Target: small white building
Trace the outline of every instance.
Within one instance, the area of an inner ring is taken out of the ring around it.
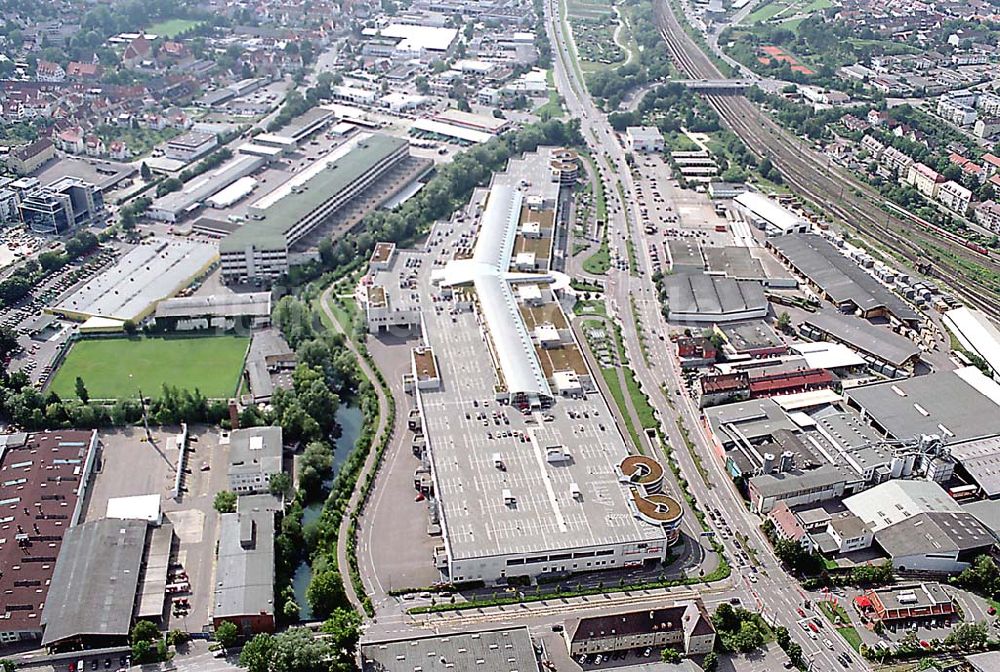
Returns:
[[[229,436],[230,445],[229,456],[228,481],[229,489],[241,495],[268,492],[271,476],[282,472],[282,457],[283,453],[282,432],[280,425],[233,430]]]
[[[635,153],[658,152],[662,152],[665,148],[665,144],[663,136],[660,130],[655,127],[644,126],[642,127],[628,127],[626,131],[626,141],[628,150]]]
[[[196,160],[211,151],[218,143],[218,138],[216,134],[197,131],[190,131],[168,141],[164,149],[164,155],[168,158],[188,162]]]

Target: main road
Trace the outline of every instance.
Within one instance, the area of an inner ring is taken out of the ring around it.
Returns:
[[[608,210],[608,242],[613,258],[629,259],[629,240],[636,256],[634,273],[614,265],[607,275],[607,295],[610,313],[622,326],[626,349],[636,377],[650,398],[664,432],[702,512],[718,511],[717,518],[707,518],[717,535],[727,531],[723,544],[730,559],[747,556],[750,560],[737,577],[769,622],[785,625],[800,644],[808,661],[825,661],[824,669],[837,669],[836,656],[845,652],[852,660],[851,669],[871,669],[840,636],[830,636],[824,644],[804,636],[797,612],[805,595],[796,580],[785,571],[760,530],[761,519],[749,513],[715,453],[703,427],[701,415],[685,392],[679,366],[668,346],[660,346],[658,340],[649,339],[649,363],[643,358],[640,328],[649,336],[668,333],[669,328],[661,313],[648,252],[649,243],[631,205],[639,202],[637,189],[622,146],[603,113],[588,95],[562,20],[559,0],[548,0],[546,26],[554,52],[554,80],[572,118],[580,119],[582,133],[596,159],[600,179],[604,179]],[[689,448],[680,427],[685,427],[693,447]],[[704,473],[694,464],[697,453]],[[669,198],[668,185],[661,185]]]

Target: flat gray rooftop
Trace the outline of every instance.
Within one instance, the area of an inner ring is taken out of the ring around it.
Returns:
[[[261,249],[284,249],[289,245],[285,235],[304,218],[325,203],[350,187],[371,169],[389,159],[391,155],[407,144],[406,139],[380,134],[373,134],[369,136],[358,136],[345,154],[338,156],[306,182],[283,196],[284,185],[264,197],[269,204],[261,219],[250,219],[238,230],[226,237],[220,244],[220,252],[242,252],[249,244]],[[339,148],[330,154],[338,155]]]
[[[95,316],[126,320],[136,320],[144,316],[155,303],[181,289],[216,260],[218,255],[214,245],[198,242],[159,238],[150,238],[131,250],[112,267],[87,282],[52,308],[54,312],[77,318]]]
[[[996,403],[967,382],[955,372],[939,372],[907,379],[853,388],[846,393],[850,403],[863,409],[870,418],[892,436],[900,440],[911,439],[922,434],[939,435],[949,444],[968,440],[1000,435],[1000,409]],[[992,388],[997,386],[977,372],[966,368],[962,373]]]
[[[270,495],[240,496],[237,513],[221,514],[213,613],[214,617],[274,614],[274,519],[275,499]]]
[[[815,234],[794,234],[771,238],[767,240],[798,272],[808,278],[830,296],[835,303],[851,302],[863,311],[883,307],[900,320],[911,321],[918,319],[917,313],[904,301],[862,269],[853,261],[841,253],[827,239]]]
[[[760,260],[752,256],[748,248],[740,246],[727,246],[725,247],[706,247],[702,251],[706,261],[708,271],[715,273],[721,273],[733,279],[748,279],[765,280],[767,276]]]
[[[631,514],[628,489],[619,482],[614,468],[630,453],[607,403],[599,393],[580,398],[557,397],[547,413],[553,419],[544,421],[540,412],[529,416],[494,401],[495,368],[474,312],[455,309],[453,302],[433,300],[440,291],[429,282],[439,250],[455,250],[458,238],[469,230],[455,225],[418,267],[406,267],[405,273],[414,274],[413,285],[423,309],[425,340],[437,354],[441,385],[439,389],[419,391],[442,522],[452,560],[560,550],[628,542],[663,541],[664,530],[641,521]],[[547,176],[547,163],[535,157],[530,161],[513,160],[510,171],[496,177],[494,184],[520,185],[527,198],[552,194],[552,184]],[[570,458],[553,464],[546,460],[546,448],[562,445]],[[508,489],[516,502],[512,505],[504,502],[504,491]],[[583,496],[577,500],[571,493],[571,484],[576,484]],[[493,456],[499,455],[505,470],[496,468]]]
[[[705,259],[702,255],[703,251],[699,243],[688,239],[672,239],[667,241],[667,246],[671,261],[671,269],[676,273],[680,272],[703,271],[705,267]]]
[[[47,600],[42,615],[42,622],[45,628],[41,645],[46,646],[82,636],[107,636],[128,637],[146,538],[147,522],[133,520],[103,519],[77,525],[66,532],[49,589],[51,599]]]
[[[693,313],[722,316],[750,311],[767,310],[768,303],[761,284],[754,281],[739,281],[717,276],[711,276],[698,273],[683,273],[667,276],[664,280],[670,313]]]
[[[911,340],[892,331],[886,326],[875,325],[865,319],[851,315],[832,314],[827,312],[820,312],[810,316],[803,321],[803,325],[812,326],[855,349],[898,367],[903,365],[920,355],[920,348]]]
[[[395,640],[361,643],[362,672],[412,672],[416,669],[421,669],[425,672],[451,672],[455,670],[485,672],[536,672],[538,667],[528,629],[522,626],[480,632],[421,636]]]

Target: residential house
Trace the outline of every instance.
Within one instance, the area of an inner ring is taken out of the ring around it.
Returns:
[[[130,153],[125,142],[118,140],[114,140],[109,147],[108,155],[112,160],[124,161],[128,160]]]
[[[84,136],[83,132],[79,125],[56,133],[53,137],[55,142],[60,150],[73,154],[81,154],[85,153]]]
[[[75,61],[70,62],[66,70],[66,76],[70,79],[80,81],[100,79],[103,74],[103,67],[98,63],[88,63]]]
[[[129,68],[135,68],[140,66],[142,62],[150,58],[152,51],[152,42],[143,35],[145,34],[141,33],[129,42],[122,55],[122,63]]]
[[[52,82],[61,82],[65,80],[66,76],[66,72],[60,64],[44,60],[37,61],[36,77],[39,81]]]
[[[28,175],[55,156],[55,147],[49,138],[42,138],[32,143],[12,149],[8,154],[7,163],[8,168],[19,175]]]
[[[966,215],[971,204],[972,196],[972,192],[967,188],[953,181],[948,181],[940,185],[938,192],[938,200],[948,209],[962,216]]]
[[[1000,204],[993,200],[989,200],[981,203],[975,207],[974,216],[977,223],[987,228],[995,233],[1000,233]]]
[[[160,47],[157,56],[157,60],[160,65],[167,67],[172,66],[179,67],[183,67],[193,62],[194,58],[190,50],[181,42],[167,40]]]
[[[940,187],[946,180],[941,174],[922,163],[916,163],[911,165],[905,178],[905,182],[913,187],[924,196],[931,199],[936,199],[939,191]]]
[[[991,139],[1000,134],[1000,117],[996,116],[991,116],[987,117],[980,117],[975,123],[973,132],[977,137],[985,139]]]

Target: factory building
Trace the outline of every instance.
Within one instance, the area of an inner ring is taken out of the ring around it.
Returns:
[[[268,426],[234,430],[230,433],[229,466],[227,474],[229,489],[241,495],[268,492],[270,477],[282,471],[282,458],[283,450],[281,426]]]
[[[733,198],[733,203],[737,210],[749,223],[766,232],[768,236],[782,236],[797,233],[806,233],[809,229],[809,221],[771,199],[761,194],[749,191],[740,194]]]
[[[84,500],[96,459],[98,436],[96,431],[61,430],[53,432],[0,434],[0,469],[5,477],[0,487],[0,496],[6,502],[4,526],[8,535],[0,548],[0,588],[3,592],[5,615],[0,622],[0,646],[41,639],[44,624],[43,609],[47,602],[61,602],[66,596],[58,590],[51,601],[47,599],[53,581],[54,569],[64,550],[71,547],[71,530],[80,520]]]
[[[288,271],[291,263],[289,250],[298,242],[339,211],[351,205],[384,175],[409,156],[408,143],[403,139],[377,134],[363,134],[345,144],[297,175],[253,206],[247,223],[220,242],[223,281],[228,283],[272,281]]]
[[[249,637],[258,633],[275,631],[274,590],[275,552],[275,512],[279,507],[277,500],[270,494],[239,496],[236,512],[220,515],[220,524],[212,621],[216,629],[224,620],[233,623],[242,637]]]

